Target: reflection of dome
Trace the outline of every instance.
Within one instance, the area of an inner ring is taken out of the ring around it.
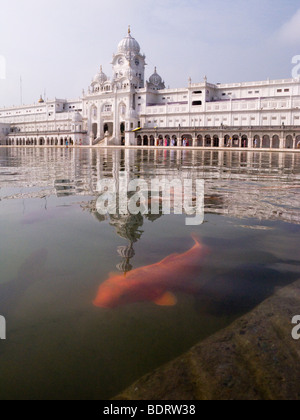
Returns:
[[[75,112],[73,115],[73,122],[82,122],[82,116],[79,112]]]
[[[135,252],[133,248],[133,247],[132,243],[131,246],[122,246],[118,247],[118,254],[123,258],[133,258],[135,256]]]
[[[116,266],[119,271],[125,273],[127,273],[133,269],[133,267],[130,263],[126,261],[122,261],[121,263]]]
[[[99,73],[96,74],[93,80],[94,83],[98,83],[101,84],[105,83],[108,79],[107,77],[103,71],[103,69],[101,65]]]
[[[131,241],[130,245],[126,246],[122,246],[118,247],[118,253],[123,259],[123,261],[116,266],[118,270],[124,273],[126,273],[132,270],[133,266],[130,264],[130,260],[135,256],[135,252],[133,248],[133,244]]]
[[[154,74],[149,78],[149,82],[154,85],[157,86],[161,84],[162,84],[162,80],[161,76],[159,76],[157,72],[157,68],[155,66]]]
[[[128,36],[126,37],[119,43],[118,48],[118,52],[123,54],[130,53],[139,54],[140,52],[140,46],[138,42],[131,36],[131,32],[129,27],[128,34]]]

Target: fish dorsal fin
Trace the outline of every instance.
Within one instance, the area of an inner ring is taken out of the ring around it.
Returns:
[[[170,292],[166,292],[154,301],[156,305],[161,306],[175,306],[177,303],[177,298]]]

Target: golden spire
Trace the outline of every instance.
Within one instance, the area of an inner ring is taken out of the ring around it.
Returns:
[[[131,26],[129,24],[128,29],[128,33],[130,36],[131,32]]]

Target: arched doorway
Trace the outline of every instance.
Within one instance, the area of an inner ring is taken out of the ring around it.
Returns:
[[[274,135],[272,138],[272,148],[275,149],[279,149],[280,147],[280,140],[278,135]]]
[[[190,134],[186,134],[182,136],[182,146],[184,146],[184,144],[187,146],[191,147],[193,144],[193,139],[191,135]]]
[[[243,135],[242,138],[241,144],[242,148],[248,148],[248,139],[247,135]]]
[[[264,135],[262,139],[262,148],[270,148],[271,146],[270,137],[268,135]]]
[[[255,135],[253,139],[253,147],[256,148],[260,148],[261,144],[260,137],[259,135]]]
[[[171,140],[171,144],[173,147],[177,147],[178,145],[178,141],[176,135],[173,135]]]
[[[142,144],[142,139],[141,135],[138,135],[137,140],[137,146],[141,146]]]
[[[219,147],[219,137],[216,135],[214,135],[213,138],[213,147]]]
[[[203,147],[203,139],[202,135],[198,135],[197,137],[196,146],[199,147]]]
[[[171,139],[169,135],[166,135],[164,138],[164,146],[169,146],[167,147],[171,146]]]
[[[211,147],[212,143],[212,140],[210,135],[205,135],[204,144],[205,147]]]
[[[290,135],[289,134],[286,138],[285,144],[285,148],[288,149],[292,149],[293,147],[293,137]]]
[[[150,146],[155,146],[155,139],[153,135],[151,135],[150,138]]]
[[[125,124],[123,121],[120,125],[120,133],[123,134],[125,133]]]
[[[107,132],[109,136],[112,136],[113,132],[113,123],[111,122],[105,122],[103,126],[104,134],[107,134]]]
[[[229,135],[225,135],[224,138],[224,143],[225,147],[229,147],[231,146],[230,141],[230,137]]]
[[[232,146],[235,147],[239,147],[239,137],[238,135],[234,135],[232,139]]]
[[[97,123],[93,123],[92,126],[92,132],[95,140],[97,137],[98,129],[98,125]]]
[[[158,137],[158,146],[163,146],[164,141],[163,143],[163,137],[164,136],[160,135]]]
[[[145,135],[143,138],[143,144],[144,146],[148,146],[148,136]]]

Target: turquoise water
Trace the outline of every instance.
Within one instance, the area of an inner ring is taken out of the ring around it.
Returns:
[[[184,352],[200,340],[227,326],[236,318],[252,309],[277,289],[291,283],[300,277],[300,199],[300,154],[193,151],[127,151],[32,149],[0,149],[0,314],[7,318],[7,341],[0,341],[0,399],[103,399],[113,397],[141,376]],[[154,177],[205,179],[205,222],[200,226],[185,226],[185,215],[101,216],[96,212],[97,182],[104,178],[117,180],[120,170],[131,179],[139,177],[148,180]],[[124,301],[112,309],[93,306],[100,285],[113,273],[129,277],[131,270],[157,263],[172,253],[184,253],[193,246],[193,232],[210,251],[200,262],[192,279],[182,270],[182,284],[173,290],[177,303],[172,306],[159,306],[150,301]]]

